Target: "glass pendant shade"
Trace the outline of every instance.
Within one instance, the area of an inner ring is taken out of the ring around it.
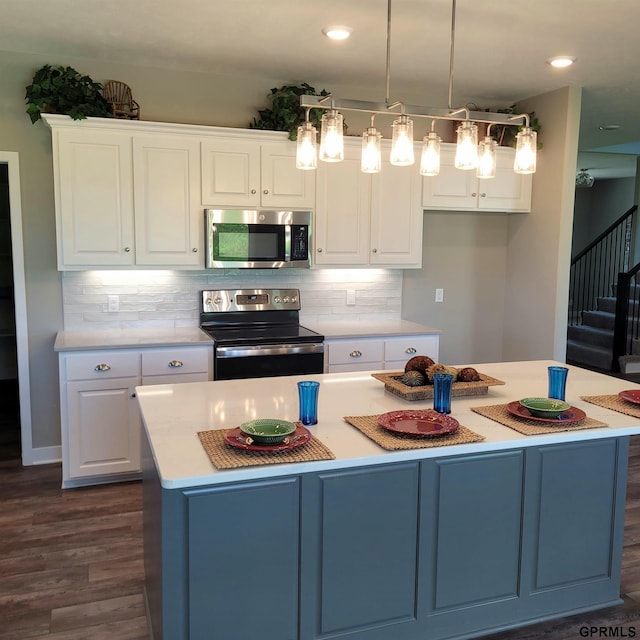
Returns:
[[[413,135],[413,121],[405,115],[401,115],[393,122],[392,129],[392,144],[390,156],[390,164],[398,166],[408,166],[413,164],[415,160],[414,156]]]
[[[378,173],[381,169],[381,135],[375,127],[369,127],[363,133],[362,138],[361,171],[365,173]]]
[[[514,166],[515,173],[528,174],[535,173],[536,169],[537,147],[537,132],[533,131],[530,127],[525,127],[516,135],[516,150]]]
[[[432,131],[423,139],[423,145],[420,166],[420,174],[424,176],[437,176],[440,171],[440,150],[441,138],[436,132]]]
[[[343,123],[343,115],[332,109],[323,114],[321,121],[321,131],[320,152],[319,154],[320,160],[327,162],[338,162],[344,160]]]
[[[313,170],[317,168],[317,132],[315,127],[312,123],[308,121],[298,127],[297,132],[296,161],[296,168],[304,170]]]
[[[478,156],[477,177],[484,179],[494,178],[496,174],[497,157],[496,152],[497,145],[496,141],[489,136],[487,136],[478,144]]]
[[[459,169],[469,170],[477,168],[478,160],[478,131],[477,126],[471,122],[467,121],[461,124],[457,130],[457,145],[454,166]]]

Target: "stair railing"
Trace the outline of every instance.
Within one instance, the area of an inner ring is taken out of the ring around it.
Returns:
[[[617,282],[618,274],[629,271],[632,235],[638,205],[634,205],[573,258],[571,262],[569,288],[569,309],[568,326],[583,324],[581,311],[595,309],[598,297],[612,296],[612,283]]]
[[[613,341],[612,370],[616,372],[620,370],[619,357],[632,354],[634,350],[633,346],[640,336],[640,276],[640,262],[627,272],[618,273],[616,292],[616,306]]]

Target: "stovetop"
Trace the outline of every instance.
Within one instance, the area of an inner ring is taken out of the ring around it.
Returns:
[[[299,324],[290,325],[265,325],[261,326],[249,325],[222,326],[218,325],[205,325],[201,328],[213,338],[216,344],[241,344],[250,345],[267,344],[306,343],[323,342],[323,336]]]

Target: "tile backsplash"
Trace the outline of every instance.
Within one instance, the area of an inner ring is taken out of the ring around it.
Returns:
[[[401,318],[402,271],[375,269],[318,269],[248,270],[226,269],[213,272],[161,271],[84,271],[62,273],[64,329],[81,331],[107,329],[199,326],[199,292],[204,289],[263,288],[296,288],[300,290],[301,306],[300,321],[329,320],[380,320]],[[347,305],[347,290],[355,290],[355,305]],[[109,311],[109,297],[113,297],[111,305],[118,309]]]

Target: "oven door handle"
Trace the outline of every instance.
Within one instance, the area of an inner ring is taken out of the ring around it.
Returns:
[[[216,347],[215,352],[216,358],[233,358],[257,356],[263,356],[324,353],[324,343],[303,343],[301,344],[287,344],[265,345],[241,346],[226,346]]]

